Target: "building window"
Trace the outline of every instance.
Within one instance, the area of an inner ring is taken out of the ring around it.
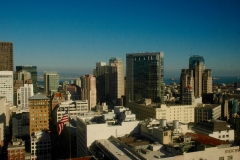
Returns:
[[[168,132],[164,132],[164,136],[168,136]]]
[[[224,157],[219,157],[219,160],[224,160]]]
[[[233,155],[229,156],[228,155],[227,160],[233,160],[233,156],[231,156]]]
[[[221,138],[221,136],[217,137],[220,138]]]
[[[229,136],[230,135],[226,135],[227,139]]]

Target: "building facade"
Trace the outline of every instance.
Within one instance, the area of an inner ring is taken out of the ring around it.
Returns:
[[[194,125],[191,129],[195,132],[198,133],[210,136],[211,137],[221,140],[231,143],[235,142],[234,141],[234,135],[235,137],[234,130],[235,129],[230,128],[229,124],[225,121],[215,120],[210,120],[208,121],[202,121],[195,124]]]
[[[26,110],[20,109],[22,110],[18,110],[15,112],[13,112],[12,121],[12,136],[14,137],[30,135],[29,132],[30,131],[29,128],[29,110],[24,109]]]
[[[94,70],[94,76],[96,77],[96,81],[97,97],[97,102],[103,102],[108,101],[109,97],[109,66],[105,63],[107,62],[97,62],[96,64],[96,68]]]
[[[205,121],[210,120],[215,120],[221,117],[221,105],[217,104],[212,104],[206,105],[208,104],[205,104],[201,105],[197,106],[199,107],[195,107],[195,122]]]
[[[47,94],[51,94],[53,92],[57,92],[59,87],[59,74],[58,76],[57,72],[44,72],[44,92]]]
[[[93,110],[91,109],[95,108],[97,100],[97,95],[96,91],[97,93],[96,86],[96,77],[95,77],[92,75],[84,75],[86,76],[81,76],[81,99],[84,100],[88,100],[89,110]]]
[[[51,160],[51,140],[49,134],[44,132],[33,132],[35,133],[31,134],[30,141],[31,139],[31,160]]]
[[[21,88],[17,90],[17,106],[21,108],[22,109],[27,109],[29,104],[29,98],[33,96],[34,95],[33,92],[33,84],[24,84],[24,86],[20,87]]]
[[[5,96],[7,100],[7,103],[12,104],[14,104],[13,93],[13,71],[0,71],[0,96]]]
[[[31,75],[31,77],[33,85],[33,89],[34,93],[37,93],[38,91],[38,84],[37,77],[38,79],[37,72],[37,66],[30,66],[24,65],[26,66],[16,66],[16,71],[26,71],[30,73]]]
[[[161,104],[161,106],[157,105],[159,104],[154,104],[148,103],[150,104],[142,103],[128,102],[127,105],[127,107],[135,113],[138,120],[145,120],[150,118],[159,119],[167,119],[168,122],[170,122],[174,120],[178,120],[183,123],[195,122],[194,121],[194,105],[171,105]]]
[[[205,61],[203,57],[202,56],[194,55],[189,58],[189,69],[182,69],[180,80],[180,94],[182,95],[184,92],[184,88],[189,87],[191,87],[195,97],[202,97],[202,94],[205,93],[212,93],[212,73],[211,69],[205,69]]]
[[[14,71],[14,66],[13,51],[13,44],[10,42],[0,42],[0,71]]]
[[[72,118],[76,119],[76,116],[80,116],[83,113],[87,113],[89,111],[88,108],[88,101],[86,100],[77,100],[73,101],[71,100],[67,100],[69,101],[60,102],[56,108],[53,112],[53,114],[52,114],[54,122],[57,124],[61,119],[66,112],[67,109],[68,111],[68,115]]]
[[[126,54],[126,100],[129,101],[137,101],[142,99],[143,98],[150,98],[155,102],[159,103],[164,101],[164,53],[162,52],[147,52],[143,53],[138,53]]]
[[[125,118],[131,117],[132,114],[124,113],[121,111],[126,111],[126,108],[121,106],[122,107],[117,107],[115,108],[115,112],[113,113],[104,114],[100,116],[90,117],[77,117],[77,156],[80,157],[88,156],[89,155],[88,148],[95,140],[106,139],[113,135],[116,137],[120,137],[130,133],[135,134],[133,133],[138,133],[140,132],[140,128],[138,124],[140,122],[135,120],[135,115],[133,115],[133,119],[125,121]],[[115,115],[120,115],[118,116],[122,118],[121,119],[117,119]]]
[[[7,149],[8,153],[8,160],[24,160],[26,158],[25,155],[25,145],[24,141],[23,141],[20,139],[13,139],[11,143],[9,144]]]
[[[109,61],[109,97],[112,101],[113,104],[117,104],[122,105],[121,101],[122,97],[122,96],[126,95],[124,93],[124,62],[119,58],[111,58]]]
[[[50,107],[49,98],[46,97],[39,93],[29,98],[29,114],[30,122],[29,126],[30,130],[30,135],[35,132],[42,131],[48,131],[49,129],[49,109]]]

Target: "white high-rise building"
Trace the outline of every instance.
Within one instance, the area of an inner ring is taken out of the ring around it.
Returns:
[[[18,92],[17,97],[18,101],[17,102],[18,107],[22,108],[20,109],[24,109],[28,108],[28,99],[34,95],[33,90],[33,84],[24,84],[24,86],[17,90],[17,94]]]
[[[12,104],[14,104],[13,99],[13,72],[11,71],[0,71],[0,96],[5,96],[7,100],[7,103]]]

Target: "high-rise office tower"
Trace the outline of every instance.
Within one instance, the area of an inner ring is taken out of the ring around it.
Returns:
[[[44,72],[44,90],[46,94],[52,94],[50,93],[54,92],[58,91],[59,85],[59,74],[58,76],[57,72],[51,71],[53,72]]]
[[[109,66],[105,63],[107,62],[97,62],[96,65],[96,69],[94,69],[94,75],[96,78],[96,82],[97,96],[97,100],[98,104],[100,101],[100,103],[106,101],[110,100],[109,99],[109,75],[108,77],[109,73]]]
[[[6,97],[7,103],[12,104],[14,104],[13,97],[13,71],[0,71],[0,97]]]
[[[212,93],[212,73],[211,69],[205,69],[203,73],[203,79],[202,77],[203,81],[203,86],[202,84],[203,88],[203,93]]]
[[[96,77],[95,77],[92,75],[84,75],[86,76],[81,76],[81,99],[84,100],[88,100],[89,110],[93,110],[91,109],[95,108],[97,100],[96,89]]]
[[[151,98],[153,102],[159,103],[159,102],[163,103],[164,99],[164,53],[162,52],[146,52],[144,53],[137,53],[127,54],[126,57],[126,97],[127,101],[137,101],[142,99],[143,98]]]
[[[29,116],[30,122],[29,126],[30,130],[30,135],[35,132],[44,131],[44,130],[47,131],[49,130],[49,106],[50,108],[49,98],[39,93],[29,98]]]
[[[39,92],[38,91],[38,87],[37,76],[37,66],[30,66],[24,65],[26,66],[16,66],[16,71],[25,71],[30,72],[33,85],[34,94],[35,93]]]
[[[203,57],[201,56],[195,55],[189,58],[189,69],[192,70],[193,70],[194,78],[194,91],[195,97],[201,97],[202,95],[202,86],[203,88],[202,83],[203,85],[202,80],[203,72],[205,69],[205,61]]]
[[[205,61],[203,57],[202,56],[194,55],[189,58],[189,69],[182,69],[180,80],[180,94],[183,95],[186,87],[191,88],[192,92],[194,92],[194,96],[197,97],[202,97],[202,94],[205,93],[212,93],[212,71],[209,69],[205,69]]]
[[[112,101],[113,104],[117,104],[121,105],[123,104],[117,101],[123,98],[121,97],[124,96],[124,62],[119,58],[111,58],[109,61],[109,96]]]
[[[12,71],[14,70],[13,66],[14,68],[13,53],[13,44],[10,42],[0,42],[0,71]]]

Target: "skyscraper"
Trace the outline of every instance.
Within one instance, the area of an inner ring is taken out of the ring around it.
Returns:
[[[106,65],[106,62],[97,62],[96,64],[96,68],[94,70],[94,76],[96,77],[96,81],[97,97],[97,102],[101,102],[100,103],[108,100],[109,98],[109,67],[110,66]]]
[[[33,85],[33,89],[34,93],[37,93],[38,92],[38,88],[37,75],[37,66],[30,66],[24,65],[26,66],[16,66],[16,71],[24,71],[22,70],[30,72]]]
[[[96,105],[97,100],[96,97],[96,77],[95,77],[92,75],[84,75],[86,76],[81,76],[81,99],[84,100],[88,100],[89,110],[92,110]]]
[[[159,103],[159,102],[163,103],[164,98],[164,53],[162,52],[146,52],[144,53],[137,53],[127,54],[126,57],[126,97],[127,101],[137,101],[142,99],[143,98],[151,98],[153,102]]]
[[[113,57],[109,59],[109,65],[106,64],[106,62],[97,62],[96,65],[96,69],[94,69],[94,76],[96,76],[97,97],[97,102],[105,102],[117,105],[122,105],[121,101],[122,97],[124,94],[124,63],[121,58],[117,58]]]
[[[13,44],[10,42],[0,42],[0,71],[12,71],[14,70],[13,66],[14,68],[13,53]]]
[[[193,70],[194,82],[194,91],[195,97],[201,97],[202,95],[203,85],[202,87],[203,82],[202,80],[203,72],[205,69],[205,61],[203,57],[201,56],[195,55],[189,58],[189,69],[192,70]]]
[[[202,97],[202,94],[205,93],[212,93],[212,73],[211,69],[205,69],[205,61],[203,57],[202,56],[194,55],[189,58],[189,69],[182,69],[180,80],[180,94],[183,95],[186,87],[189,88],[191,92],[194,92],[194,96],[197,97]]]
[[[123,59],[117,58],[111,58],[109,61],[109,96],[112,101],[113,104],[117,104],[122,105],[122,103],[117,103],[124,95],[124,64],[122,60]]]
[[[50,93],[58,91],[59,85],[59,74],[58,76],[57,72],[53,72],[55,71],[51,72],[44,72],[44,90],[46,94],[52,94]]]

